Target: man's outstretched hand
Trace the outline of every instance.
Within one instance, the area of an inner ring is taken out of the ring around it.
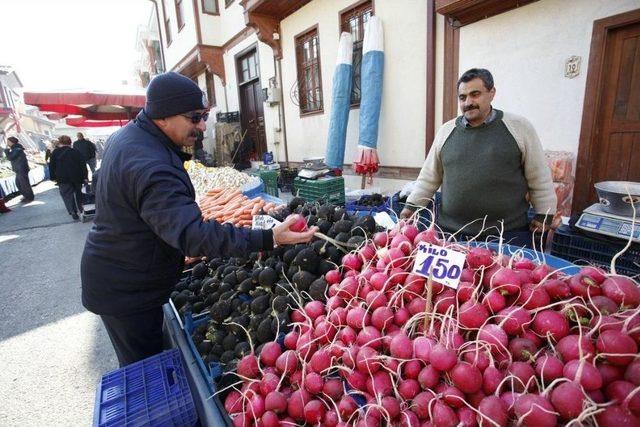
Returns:
[[[274,243],[279,246],[308,242],[319,229],[315,226],[310,228],[306,231],[300,232],[296,232],[289,230],[290,226],[296,222],[296,218],[293,216],[289,216],[284,222],[276,226],[272,230]]]

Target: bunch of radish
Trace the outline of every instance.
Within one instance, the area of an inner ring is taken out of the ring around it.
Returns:
[[[391,231],[379,233],[343,258],[340,268],[326,273],[325,279],[329,285],[327,302],[312,301],[292,311],[293,328],[281,345],[274,342],[264,346],[259,356],[250,354],[238,363],[238,375],[241,380],[227,396],[224,405],[236,426],[322,425],[327,426],[498,426],[517,425],[541,427],[559,425],[640,426],[640,359],[637,352],[640,341],[640,288],[632,278],[607,274],[598,268],[585,267],[573,276],[524,258],[494,253],[487,249],[444,242],[433,228],[421,232],[412,224],[404,221]],[[420,241],[446,246],[466,253],[466,264],[457,290],[411,273]]]

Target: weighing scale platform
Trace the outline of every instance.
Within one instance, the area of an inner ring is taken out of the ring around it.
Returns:
[[[575,226],[583,230],[590,232],[618,238],[625,240],[629,239],[633,229],[633,234],[632,241],[636,242],[640,242],[640,220],[637,218],[640,217],[639,211],[634,225],[632,218],[628,217],[614,215],[603,211],[600,204],[595,204],[585,209],[575,225]]]

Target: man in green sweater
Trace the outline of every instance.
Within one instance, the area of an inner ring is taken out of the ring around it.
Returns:
[[[447,233],[458,232],[457,237],[478,236],[483,240],[489,236],[498,236],[502,230],[506,241],[519,246],[532,246],[532,233],[548,227],[556,211],[556,198],[551,176],[540,141],[531,123],[524,118],[493,108],[491,104],[496,91],[491,73],[487,70],[473,68],[464,73],[458,81],[458,102],[462,115],[444,124],[439,130],[412,192],[407,201],[407,207],[400,213],[403,218],[411,216],[416,209],[426,205],[437,190],[441,187],[442,205],[437,215],[437,224]],[[536,214],[532,222],[528,220],[529,200],[533,206]]]

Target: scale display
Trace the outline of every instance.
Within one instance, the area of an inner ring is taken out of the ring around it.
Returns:
[[[640,242],[640,222],[636,220],[635,227],[632,227],[632,220],[629,218],[608,215],[600,211],[597,204],[586,209],[577,222],[576,226],[584,230],[619,238],[627,241],[631,235],[632,228],[633,228],[633,241]]]

